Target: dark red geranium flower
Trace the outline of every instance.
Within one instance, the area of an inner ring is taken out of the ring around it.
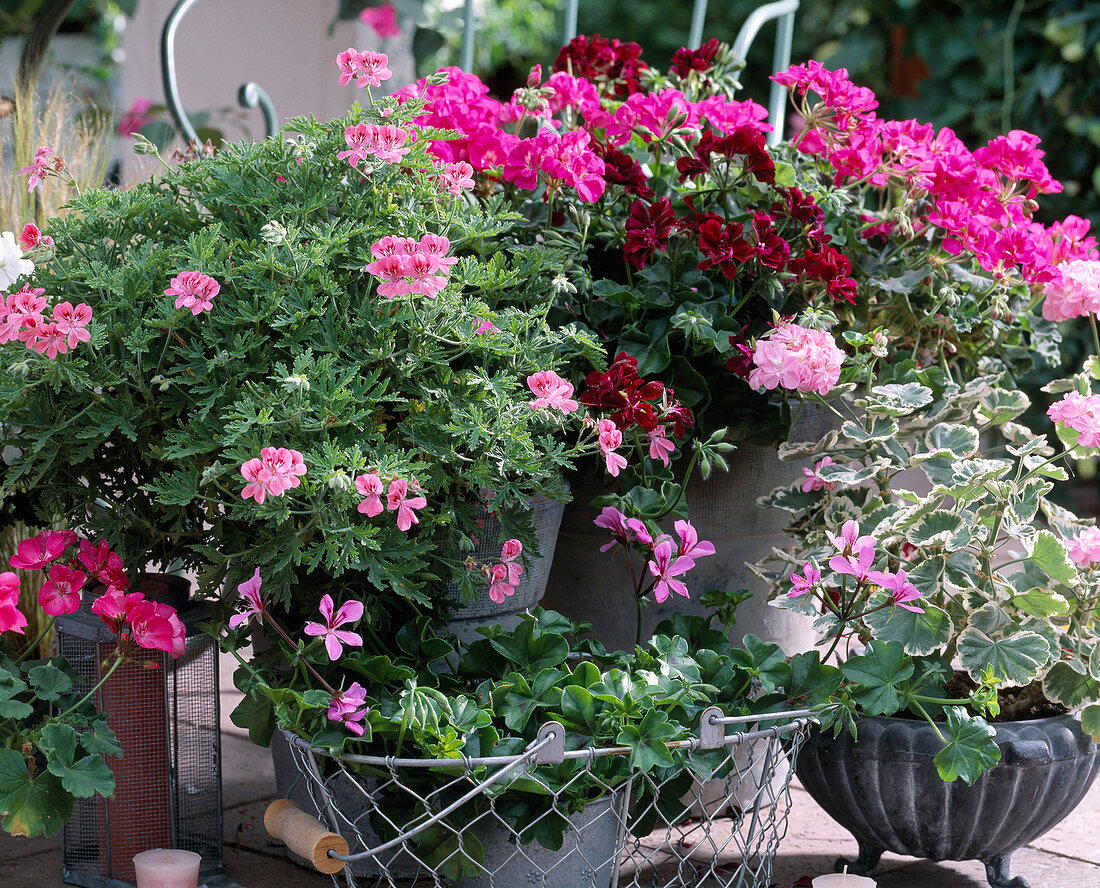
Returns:
[[[767,149],[764,135],[752,127],[743,125],[726,136],[718,137],[709,129],[704,131],[694,148],[694,156],[687,156],[676,159],[680,183],[689,178],[694,178],[709,171],[713,165],[712,156],[716,154],[741,164],[743,170],[755,176],[759,180],[768,184],[774,184],[775,170],[774,163]]]
[[[656,250],[662,252],[667,248],[669,236],[676,222],[675,212],[672,210],[670,200],[666,197],[655,203],[649,204],[642,200],[636,200],[631,206],[625,226],[626,232],[626,239],[624,247],[624,257],[634,267],[641,269]]]
[[[785,267],[790,255],[790,244],[780,236],[774,227],[772,218],[762,213],[754,212],[752,225],[756,240],[756,253],[762,264],[777,271],[782,271]]]
[[[673,55],[669,71],[682,78],[686,78],[692,71],[707,72],[712,66],[720,46],[718,38],[712,38],[700,47],[694,50],[684,47],[677,50]]]
[[[649,67],[641,59],[641,47],[635,42],[624,43],[616,39],[609,40],[597,34],[591,36],[579,35],[561,49],[553,65],[553,71],[566,71],[577,77],[583,77],[599,84],[607,84],[612,94],[617,97],[623,99],[640,90],[638,75]]]
[[[606,411],[613,411],[609,416],[619,429],[624,430],[636,425],[648,432],[658,426],[658,418],[652,402],[661,402],[666,390],[660,381],[645,382],[637,373],[637,360],[624,352],[620,352],[606,372],[591,372],[586,378],[585,389],[579,397],[581,403]]]
[[[604,179],[609,185],[622,185],[626,192],[647,200],[652,200],[654,194],[648,183],[647,177],[639,164],[628,154],[616,148],[603,146],[595,141],[592,146],[605,162]]]
[[[747,379],[753,367],[753,349],[749,343],[748,326],[742,326],[741,333],[729,336],[729,344],[734,347],[725,363],[728,370],[743,379]]]
[[[718,266],[725,277],[730,280],[736,276],[738,269],[756,255],[755,249],[743,236],[744,227],[740,222],[732,221],[724,224],[716,217],[704,221],[699,226],[699,250],[705,257],[698,265],[699,269],[704,271],[714,266]]]
[[[823,283],[826,290],[834,301],[842,301],[854,304],[856,300],[856,285],[851,276],[851,264],[847,257],[828,245],[821,244],[818,249],[808,249],[803,256],[792,260],[788,264],[788,269],[802,277],[808,277]]]
[[[783,203],[777,202],[771,205],[771,214],[773,218],[781,217],[791,219],[807,230],[808,235],[815,236],[823,231],[824,212],[817,205],[811,196],[805,195],[796,187],[778,189],[785,199]]]

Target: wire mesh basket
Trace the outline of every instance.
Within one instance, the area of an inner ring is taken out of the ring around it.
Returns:
[[[337,885],[431,888],[760,888],[769,887],[774,857],[786,829],[794,762],[806,734],[808,710],[731,718],[714,707],[704,712],[697,737],[667,744],[673,765],[642,769],[629,746],[565,750],[565,730],[556,721],[542,725],[537,738],[519,755],[456,759],[411,759],[350,755],[335,758],[300,738],[287,735],[300,777],[290,797],[348,843],[346,854],[328,847],[321,860],[343,869],[331,875]],[[726,735],[728,724],[745,729]]]

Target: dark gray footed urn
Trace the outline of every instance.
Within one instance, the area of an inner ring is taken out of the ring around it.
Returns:
[[[1095,781],[1100,764],[1097,748],[1072,715],[995,725],[1003,759],[970,787],[960,779],[948,784],[940,779],[932,759],[943,745],[930,725],[922,721],[881,717],[859,719],[856,741],[846,731],[835,737],[815,729],[797,756],[796,774],[805,788],[827,813],[854,835],[861,852],[857,861],[837,860],[838,871],[845,863],[854,874],[872,875],[884,851],[936,860],[981,860],[992,888],[1028,888],[1029,883],[1023,876],[1010,876],[1010,854],[1058,824],[1075,808]]]

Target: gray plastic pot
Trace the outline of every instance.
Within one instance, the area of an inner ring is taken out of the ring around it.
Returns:
[[[861,851],[856,861],[837,860],[837,871],[847,864],[851,873],[872,875],[883,851],[937,860],[981,860],[991,888],[1029,888],[1027,878],[1010,876],[1011,853],[1065,820],[1089,790],[1100,768],[1096,744],[1083,732],[1076,717],[1068,716],[995,724],[1002,760],[969,787],[961,779],[949,784],[941,780],[932,759],[943,745],[929,723],[897,718],[863,718],[858,721],[858,740],[843,731],[838,738],[814,729],[799,753],[795,772],[804,787],[828,814],[854,835]]]
[[[712,588],[747,589],[755,595],[738,607],[734,641],[749,633],[781,645],[788,655],[812,649],[815,639],[811,618],[767,605],[767,586],[747,568],[787,542],[784,532],[789,514],[757,505],[758,499],[803,477],[802,464],[780,462],[775,448],[741,443],[728,457],[730,472],[715,469],[706,482],[696,473],[688,485],[685,498],[692,523],[702,539],[713,542],[717,554],[699,559],[694,570],[683,577],[692,598],[672,595],[662,605],[647,601],[643,621],[642,640],[649,638],[658,623],[676,613],[703,615],[707,611],[697,602],[700,595]],[[635,643],[636,609],[631,593],[630,572],[620,551],[614,556],[599,550],[610,538],[607,531],[592,524],[601,510],[588,507],[590,500],[607,492],[598,479],[578,478],[572,481],[573,501],[565,508],[544,605],[578,621],[592,622],[594,635],[610,649],[632,649]],[[833,415],[823,408],[807,406],[792,430],[791,441],[817,441],[835,425]]]

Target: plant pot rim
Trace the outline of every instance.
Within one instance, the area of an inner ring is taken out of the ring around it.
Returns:
[[[1074,709],[1062,714],[1029,719],[1018,719],[998,721],[986,720],[989,725],[996,730],[999,726],[1020,725],[1032,725],[1070,719],[1080,724],[1080,709]],[[856,717],[857,721],[868,720],[875,720],[931,727],[928,721],[922,718],[909,718],[894,716],[871,716],[859,713]],[[938,727],[944,726],[946,722],[942,720],[933,720],[932,724]]]

